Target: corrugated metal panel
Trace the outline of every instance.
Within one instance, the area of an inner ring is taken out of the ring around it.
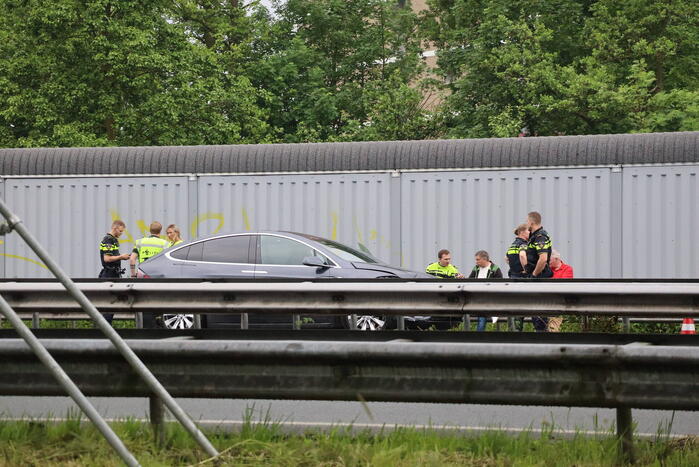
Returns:
[[[0,184],[6,201],[73,277],[94,277],[99,269],[97,246],[115,215],[126,221],[129,235],[123,237],[122,251],[127,252],[141,229],[153,219],[182,226],[185,240],[219,231],[290,230],[319,234],[357,247],[361,243],[382,259],[397,264],[400,257],[404,266],[420,271],[433,260],[437,250],[444,247],[452,250],[455,263],[464,270],[471,269],[474,251],[485,248],[504,270],[503,253],[513,238],[512,231],[531,209],[540,211],[557,248],[575,269],[577,277],[609,277],[613,268],[625,277],[696,278],[699,272],[699,252],[694,245],[699,226],[698,166],[628,167],[613,175],[610,169],[524,170],[402,173],[398,179],[389,173],[371,174],[236,176],[206,176],[188,181],[187,177],[7,179]],[[0,247],[6,277],[49,277],[48,272],[35,263],[37,259],[15,234],[10,234]]]
[[[609,277],[611,270],[609,250],[610,246],[610,169],[578,169],[574,170],[557,170],[427,173],[403,174],[401,207],[403,264],[410,269],[423,270],[426,265],[436,260],[436,252],[445,247],[452,252],[453,261],[461,271],[469,271],[473,266],[473,256],[476,251],[483,249],[489,252],[492,261],[501,266],[506,277],[508,268],[504,263],[505,251],[514,238],[513,231],[518,224],[524,222],[528,211],[536,210],[542,214],[544,227],[553,238],[554,247],[560,251],[565,261],[574,267],[577,277]]]
[[[5,253],[6,253],[5,249],[6,237],[0,237],[0,271],[1,277],[6,277],[5,273],[6,269],[6,258]],[[4,201],[6,200],[5,193],[5,181],[0,178],[0,195]],[[6,220],[0,216],[0,223]]]
[[[201,177],[199,181],[199,236],[219,231],[284,230],[313,234],[340,241],[351,246],[364,245],[376,256],[386,261],[390,259],[391,248],[398,249],[399,245],[390,243],[394,233],[390,231],[390,176],[386,174],[364,175],[251,176],[217,177]]]
[[[698,166],[685,166],[681,167],[648,167],[628,168],[624,170],[623,187],[623,277],[634,278],[699,278],[699,250],[697,246],[699,235],[699,185],[697,181]]]
[[[0,149],[0,174],[7,176],[20,175],[77,175],[176,174],[320,172],[439,169],[572,166],[699,162],[699,132],[668,133],[483,139],[375,142],[169,147]]]
[[[177,223],[186,227],[190,222],[187,215],[187,180],[184,176],[128,179],[117,178],[109,179],[14,179],[6,181],[6,201],[9,206],[68,273],[74,277],[96,277],[100,270],[98,244],[110,227],[113,218],[121,218],[127,224],[127,231],[121,238],[121,253],[129,252],[133,245],[133,241],[142,236],[141,227],[147,226],[154,219],[164,224]],[[4,277],[51,277],[50,272],[38,263],[38,259],[16,233],[5,237],[6,272]]]

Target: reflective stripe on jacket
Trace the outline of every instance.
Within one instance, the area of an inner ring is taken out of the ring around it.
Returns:
[[[151,236],[142,238],[136,241],[134,249],[138,256],[139,263],[144,261],[158,254],[166,248],[168,247],[168,241],[157,236]]]
[[[451,264],[445,267],[440,265],[438,261],[427,266],[426,273],[427,273],[440,278],[453,278],[459,274],[458,268]]]

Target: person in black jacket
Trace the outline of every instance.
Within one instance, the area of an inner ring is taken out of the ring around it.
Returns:
[[[508,249],[505,258],[509,266],[508,278],[521,278],[526,277],[527,255],[527,251],[530,232],[527,224],[521,224],[514,229],[515,239]],[[509,322],[511,327],[518,331],[523,331],[524,321],[522,317],[513,317]]]
[[[527,276],[532,279],[544,279],[553,277],[553,272],[550,267],[550,262],[552,250],[552,240],[550,236],[542,226],[542,218],[540,213],[533,211],[527,215],[527,222],[530,232],[530,236],[527,251],[527,263],[525,269]],[[532,319],[533,324],[537,332],[547,332],[548,324],[548,317],[533,316]]]
[[[509,266],[509,271],[508,276],[511,278],[520,278],[524,276],[527,263],[527,252],[529,237],[529,232],[527,224],[520,224],[514,231],[515,239],[508,249],[505,258]]]
[[[119,250],[120,245],[118,239],[123,233],[125,229],[125,223],[120,220],[114,220],[111,226],[111,230],[103,238],[99,245],[99,255],[102,268],[98,276],[100,278],[120,278],[124,271],[121,267],[121,261],[128,260],[130,255],[127,253],[121,254]],[[113,313],[103,313],[104,318],[111,324],[113,317]]]
[[[501,269],[495,264],[490,261],[488,252],[481,250],[475,253],[475,263],[476,263],[469,276],[470,280],[476,278],[481,279],[504,278]],[[478,320],[477,331],[484,331],[486,326],[487,321],[486,317],[479,317]]]

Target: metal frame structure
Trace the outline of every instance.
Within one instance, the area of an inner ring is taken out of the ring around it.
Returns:
[[[215,448],[163,386],[116,332],[65,272],[58,266],[14,213],[5,204],[0,198],[0,212],[7,222],[0,230],[5,234],[16,231],[58,279],[64,288],[64,292],[70,295],[90,317],[154,395],[162,401],[184,427],[210,456],[218,456],[218,452]],[[54,378],[95,425],[112,447],[126,464],[130,466],[140,465],[133,455],[111,429],[94,407],[37,338],[32,333],[17,315],[10,304],[0,295],[0,310],[18,332]]]

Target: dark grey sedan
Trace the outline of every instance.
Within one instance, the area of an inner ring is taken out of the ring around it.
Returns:
[[[369,254],[328,239],[301,233],[276,231],[270,232],[220,234],[180,244],[146,261],[139,266],[139,276],[157,278],[211,278],[300,279],[345,278],[373,279],[378,278],[431,278],[432,276],[383,264]],[[250,317],[250,327],[292,325],[289,315],[278,316],[266,314]],[[240,322],[238,315],[206,315],[207,327],[238,327]],[[357,329],[373,330],[385,328],[385,319],[377,316],[358,316]],[[188,315],[164,315],[164,325],[170,328],[186,328],[191,326],[192,318]],[[304,318],[305,327],[330,327],[339,325],[337,317],[320,317]],[[343,318],[339,322],[345,325],[347,320]]]

